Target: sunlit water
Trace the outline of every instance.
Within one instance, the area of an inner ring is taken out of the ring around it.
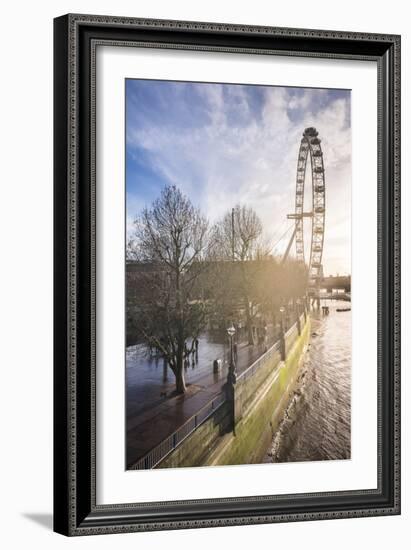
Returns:
[[[314,315],[312,319],[312,332],[310,342],[292,399],[265,459],[265,462],[287,462],[344,459],[350,458],[351,380],[351,311],[337,312],[336,309],[350,307],[350,303],[338,301],[326,301],[331,310],[328,316]]]

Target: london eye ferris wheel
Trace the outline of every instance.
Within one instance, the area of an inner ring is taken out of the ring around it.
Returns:
[[[308,293],[312,295],[316,293],[317,286],[323,276],[322,260],[324,243],[325,217],[326,206],[325,201],[325,180],[323,154],[318,132],[313,126],[305,129],[301,141],[298,155],[296,180],[295,209],[294,213],[286,215],[288,219],[295,220],[294,230],[283,258],[284,262],[295,238],[296,256],[298,262],[306,263],[304,233],[304,221],[311,221],[311,233],[308,269]],[[311,188],[312,201],[308,209],[304,209],[306,183],[308,158],[310,159],[311,173]]]

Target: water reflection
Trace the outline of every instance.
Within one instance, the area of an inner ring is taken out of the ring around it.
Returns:
[[[143,412],[164,402],[165,397],[172,395],[175,388],[175,377],[164,358],[158,355],[151,355],[143,344],[126,347],[126,381],[127,403],[127,418],[135,418]],[[199,352],[192,354],[185,366],[185,379],[188,386],[194,384],[206,387],[211,384],[217,382],[221,379],[221,384],[225,381],[227,369],[223,369],[218,375],[213,375],[212,365],[215,358],[224,358],[227,354],[227,345],[213,341],[207,333],[199,337]]]

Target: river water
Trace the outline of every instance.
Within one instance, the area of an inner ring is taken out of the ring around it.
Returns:
[[[340,459],[350,459],[351,418],[351,311],[337,312],[336,309],[350,307],[350,303],[335,300],[326,302],[330,309],[328,317],[317,313],[312,314],[311,338],[291,401],[263,462],[295,462]]]

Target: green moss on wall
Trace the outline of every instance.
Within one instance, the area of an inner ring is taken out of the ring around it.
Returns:
[[[304,348],[309,339],[310,331],[310,324],[309,319],[300,336],[292,347],[286,360],[273,374],[267,382],[266,387],[261,390],[253,403],[236,426],[236,435],[227,437],[220,443],[220,449],[216,449],[207,463],[217,465],[260,463],[282,418],[290,398],[302,359]]]
[[[282,418],[290,398],[301,362],[304,348],[309,339],[310,331],[310,322],[308,318],[301,335],[290,349],[286,361],[280,364],[278,355],[273,355],[271,364],[264,367],[260,374],[264,374],[263,380],[256,389],[258,375],[249,379],[241,389],[242,398],[245,408],[242,412],[242,417],[235,427],[236,435],[229,431],[230,425],[229,407],[227,403],[178,446],[158,467],[163,468],[188,467],[206,465],[227,465],[257,463],[261,461],[271,442],[272,438]]]

